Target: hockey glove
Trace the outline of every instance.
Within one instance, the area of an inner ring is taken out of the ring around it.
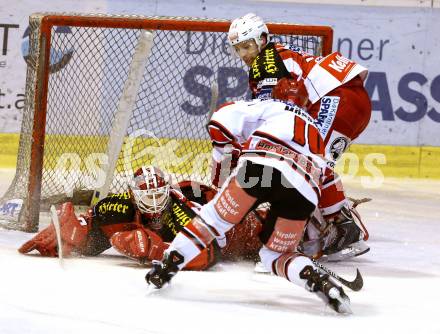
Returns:
[[[141,227],[131,231],[116,232],[110,239],[111,244],[117,251],[126,256],[144,263],[147,261],[158,260],[162,258],[164,252],[168,245],[163,242],[161,237],[152,231],[142,227]]]
[[[272,92],[272,97],[283,101],[287,101],[295,104],[301,107],[305,107],[308,101],[308,94],[305,86],[303,80],[298,81],[296,80],[285,78],[283,78],[278,81]]]
[[[153,261],[153,265],[149,272],[146,275],[145,279],[148,284],[152,284],[158,289],[162,288],[165,284],[169,283],[173,276],[176,275],[179,270],[178,265],[184,262],[184,258],[181,254],[174,250],[169,253],[165,253],[164,256],[163,261]]]

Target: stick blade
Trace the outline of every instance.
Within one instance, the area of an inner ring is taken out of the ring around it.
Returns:
[[[356,278],[352,281],[348,281],[344,280],[344,284],[354,291],[358,291],[362,289],[363,285],[363,278],[359,270],[360,269],[356,269]]]
[[[59,263],[62,268],[64,268],[63,253],[62,248],[62,242],[61,235],[60,224],[57,211],[54,205],[51,205],[50,210],[51,215],[51,219],[55,229],[58,247],[58,255]]]

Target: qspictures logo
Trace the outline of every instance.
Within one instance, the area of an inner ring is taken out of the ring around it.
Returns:
[[[72,32],[70,27],[57,27],[53,30],[55,35],[52,39],[50,54],[50,74],[55,73],[59,71],[65,67],[69,63],[73,56],[74,51],[73,47],[68,47],[69,42]],[[21,48],[22,50],[23,57],[28,66],[32,66],[30,59],[30,43],[29,39],[30,33],[30,29],[28,26],[23,35],[23,39]]]

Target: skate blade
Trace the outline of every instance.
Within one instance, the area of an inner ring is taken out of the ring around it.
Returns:
[[[271,271],[266,269],[262,263],[263,262],[258,262],[255,264],[254,271],[255,273],[264,274],[270,274],[271,272]]]
[[[345,249],[335,253],[325,256],[325,260],[328,262],[336,262],[345,260],[359,256],[360,256],[366,253],[370,250],[369,246],[363,241],[362,240],[355,243],[354,243]]]
[[[342,295],[340,290],[335,288],[332,288],[329,292],[329,298],[333,299],[338,301],[338,304],[334,306],[335,311],[342,314],[353,314],[352,310],[351,309],[351,305],[349,297],[343,293],[342,292]]]
[[[343,314],[353,314],[353,311],[352,311],[350,302],[348,298],[338,297],[340,298],[335,298],[337,299],[339,303],[338,307],[337,312]]]
[[[170,284],[169,283],[165,283],[161,288],[156,287],[154,284],[149,284],[147,288],[146,296],[153,296],[157,295],[162,294],[164,290],[167,290]]]

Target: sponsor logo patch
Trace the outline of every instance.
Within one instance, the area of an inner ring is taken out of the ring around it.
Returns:
[[[356,64],[349,59],[344,57],[337,52],[326,57],[320,62],[320,66],[322,67],[330,73],[337,79],[341,82],[343,82],[352,69]]]
[[[278,79],[276,78],[266,78],[258,82],[257,88],[261,88],[267,86],[275,86],[277,83]]]
[[[296,52],[300,54],[305,54],[304,50],[301,47],[289,44],[285,46],[287,47],[287,48],[294,52]]]
[[[19,213],[20,213],[23,202],[23,200],[21,199],[12,199],[8,201],[7,201],[0,206],[0,217],[11,218],[18,219]]]
[[[257,56],[252,63],[251,68],[252,73],[252,77],[253,79],[257,79],[261,77],[262,75],[261,73],[258,65],[260,57],[258,54]]]
[[[330,129],[335,118],[339,103],[341,97],[335,96],[324,96],[321,100],[320,109],[316,118],[315,123],[324,139],[326,138]]]
[[[139,231],[136,231],[137,236],[140,250],[143,253],[145,253],[145,246],[143,240],[143,236],[141,232],[141,231],[137,230]]]
[[[276,65],[275,54],[275,50],[272,48],[266,48],[264,52],[264,59],[263,63],[266,73],[272,74],[273,75],[278,72],[278,68]]]
[[[345,137],[337,137],[331,144],[330,149],[330,153],[334,161],[338,160],[340,158],[347,148],[349,143],[347,138]]]
[[[270,99],[272,98],[272,89],[270,88],[264,88],[259,91],[256,97],[257,98],[261,100]]]

